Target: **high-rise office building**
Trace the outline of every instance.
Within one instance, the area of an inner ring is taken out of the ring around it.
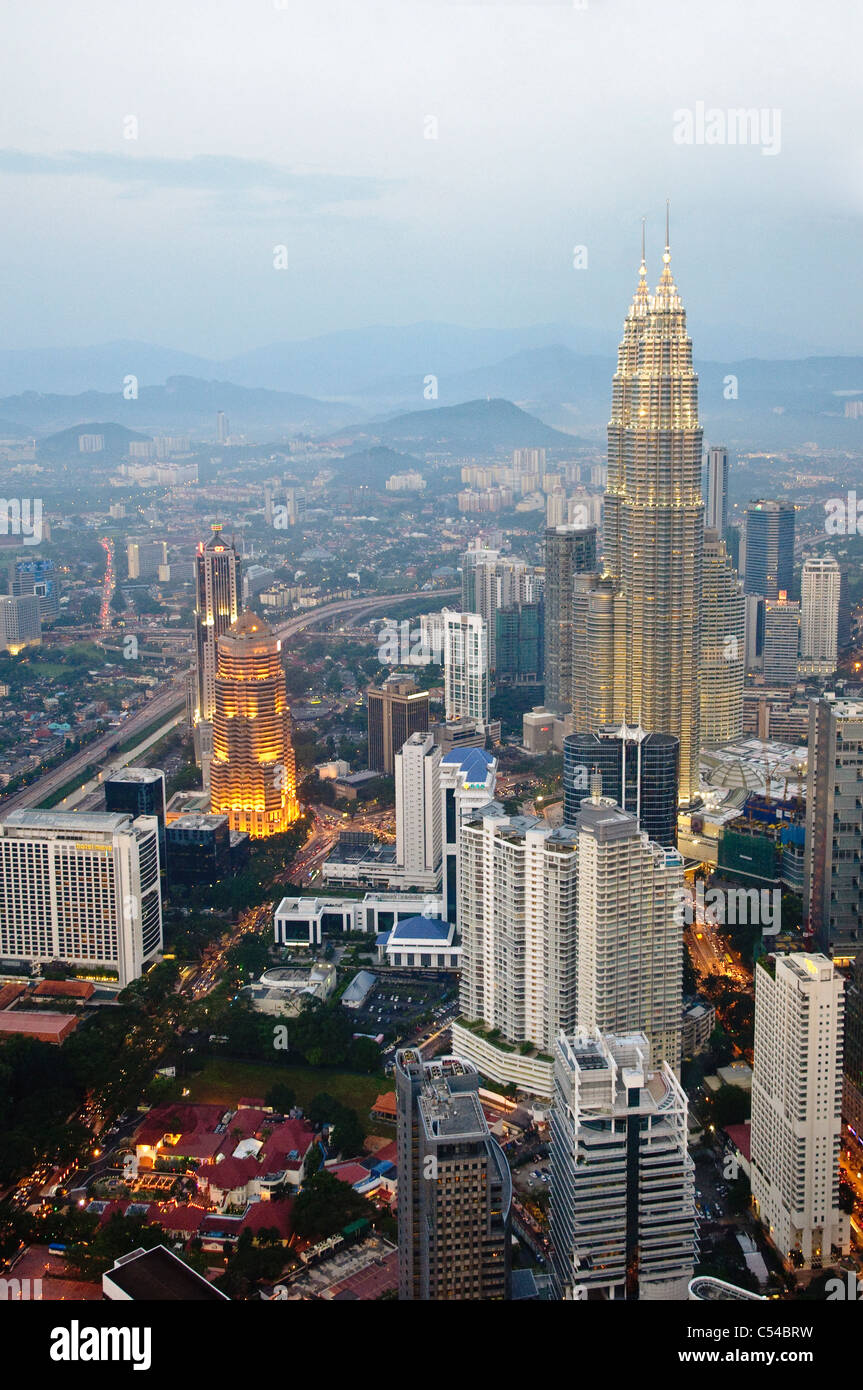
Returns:
[[[625,605],[611,578],[594,571],[575,575],[572,609],[571,707],[575,730],[589,732],[603,725],[625,722],[624,698],[625,694],[620,637],[625,630]]]
[[[489,720],[489,695],[488,624],[481,615],[474,613],[460,613],[445,609],[443,613],[445,716],[447,721],[463,718],[474,719],[486,725]]]
[[[26,647],[41,644],[41,621],[39,597],[35,594],[0,595],[0,652],[7,652],[14,655]]]
[[[675,893],[682,885],[682,860],[677,851],[650,843],[633,816],[597,794],[598,778],[591,799],[583,803],[574,825],[552,830],[544,820],[506,816],[495,802],[462,826],[459,838],[458,920],[462,938],[461,1006],[465,1022],[453,1025],[453,1046],[495,1080],[527,1085],[550,1081],[550,1071],[537,1067],[523,1043],[550,1055],[559,1031],[599,1027],[612,1030],[644,1029],[658,1056],[680,1067],[682,991],[682,930]],[[497,1033],[506,1047],[497,1052],[487,1035]],[[487,1034],[471,1031],[470,1023],[479,1023]]]
[[[744,590],[746,594],[759,594],[770,600],[777,600],[780,591],[791,592],[793,585],[794,542],[795,534],[795,510],[793,504],[769,499],[761,499],[750,503],[746,510],[745,531],[743,546]]]
[[[765,620],[765,599],[759,595],[744,595],[745,670],[746,674],[759,673],[763,666],[764,626]]]
[[[150,539],[133,540],[129,539],[126,546],[128,579],[153,579],[158,577],[160,569],[168,565],[167,542]]]
[[[836,668],[838,656],[838,634],[842,576],[838,562],[831,556],[806,559],[802,568],[801,585],[800,659],[804,672],[812,674],[831,674]]]
[[[640,727],[601,726],[595,733],[576,733],[565,736],[563,744],[564,823],[575,825],[583,801],[589,797],[591,777],[595,770],[600,774],[602,793],[634,816],[649,839],[667,848],[677,844],[678,740],[671,735],[650,733]]]
[[[225,444],[229,442],[230,434],[230,428],[228,418],[224,411],[217,411],[217,439],[220,444]]]
[[[399,1296],[402,1301],[501,1300],[509,1298],[512,1182],[507,1161],[490,1132],[478,1097],[479,1077],[474,1067],[456,1057],[444,1056],[427,1063],[416,1049],[400,1049],[395,1058],[395,1084],[397,1101]]]
[[[416,732],[411,735],[395,755],[396,861],[404,887],[435,889],[439,883],[442,849],[441,808],[439,773],[441,750],[430,732]]]
[[[560,1036],[555,1047],[555,1102],[551,1117],[551,1239],[557,1288],[564,1298],[602,1297],[608,1300],[685,1300],[698,1252],[694,1165],[688,1151],[688,1098],[667,1061],[651,1065],[651,1046],[642,1031],[620,1036],[587,1029],[570,1037]]]
[[[499,610],[519,603],[532,601],[535,592],[534,571],[523,560],[501,554],[498,550],[487,548],[473,548],[462,554],[462,612],[480,613],[487,623],[489,651],[489,667],[493,679],[496,668],[496,615]]]
[[[863,956],[855,958],[851,979],[846,981],[844,1019],[842,1120],[859,1146],[863,1146]]]
[[[442,756],[438,771],[441,796],[442,878],[443,917],[450,923],[458,923],[458,843],[461,826],[494,798],[498,762],[487,750],[474,747],[454,748]]]
[[[572,708],[573,626],[573,593],[576,573],[595,570],[597,553],[597,533],[595,527],[581,528],[567,525],[547,529],[545,535],[545,694],[545,705],[558,713],[569,713]]]
[[[825,698],[809,702],[808,762],[804,872],[804,907],[809,926],[821,949],[837,958],[853,958],[863,953],[863,898],[860,856],[863,843],[863,812],[860,789],[863,782],[863,702]]]
[[[667,237],[662,276],[654,296],[649,294],[643,257],[637,289],[626,320],[614,380],[608,439],[609,476],[604,515],[604,565],[623,604],[615,632],[616,675],[623,687],[615,695],[617,717],[680,740],[680,802],[691,806],[699,798],[701,616],[704,506],[701,494],[702,433],[698,417],[698,391],[684,309],[670,270],[670,250]]]
[[[196,720],[212,721],[215,695],[216,646],[220,636],[228,630],[239,614],[241,586],[240,559],[233,543],[224,541],[221,526],[213,526],[212,534],[206,542],[199,543],[195,557],[197,690]]]
[[[766,599],[764,607],[764,637],[761,666],[766,685],[795,685],[797,680],[800,627],[800,603],[789,602],[784,591],[780,591],[777,600]]]
[[[815,1268],[829,1265],[849,1250],[849,1217],[839,1209],[839,1164],[843,1070],[844,982],[827,955],[795,953],[755,966],[755,1033],[752,1090],[751,1152],[751,1190],[756,1210],[776,1249],[789,1266]]]
[[[218,640],[213,723],[213,748],[211,774],[211,813],[228,815],[230,829],[261,838],[286,831],[297,818],[296,775],[284,670],[281,661],[281,647],[265,620],[245,611]]]
[[[496,663],[495,674],[498,685],[536,685],[542,683],[544,674],[544,605],[541,601],[536,603],[519,603],[511,607],[499,608],[495,614],[495,641]]]
[[[59,578],[53,560],[49,559],[38,559],[20,558],[15,561],[10,578],[10,593],[15,596],[35,595],[39,600],[39,612],[43,626],[52,622],[59,616],[60,606]]]
[[[43,964],[58,960],[99,975],[114,976],[122,988],[141,975],[146,963],[155,958],[162,946],[162,916],[159,868],[158,824],[156,818],[107,813],[15,810],[0,823],[0,958]]]
[[[707,458],[705,509],[705,527],[716,531],[722,538],[728,526],[728,485],[729,467],[728,450],[723,445],[709,448]]]
[[[720,744],[740,739],[743,727],[743,696],[745,669],[745,628],[742,586],[729,558],[724,541],[715,530],[707,529],[704,537],[703,594],[701,664],[701,739],[703,745]]]
[[[156,817],[159,828],[160,863],[162,870],[166,870],[165,848],[166,804],[165,776],[163,770],[140,767],[121,768],[104,779],[105,812],[124,813],[133,817],[146,816]]]
[[[386,679],[381,688],[370,687],[366,690],[368,722],[368,765],[370,769],[391,775],[395,768],[395,757],[401,747],[413,733],[426,731],[429,726],[429,696],[427,691],[421,691],[412,677],[397,673]]]

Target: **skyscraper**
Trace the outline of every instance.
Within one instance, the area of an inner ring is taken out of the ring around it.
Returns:
[[[544,609],[541,601],[536,603],[519,603],[511,607],[499,608],[495,615],[495,640],[496,662],[495,673],[498,685],[509,684],[519,686],[540,684],[543,679],[544,651]]]
[[[392,775],[394,771],[396,754],[405,742],[414,732],[427,730],[429,726],[429,696],[427,691],[420,691],[412,677],[397,673],[385,679],[381,688],[369,687],[366,692],[368,720],[368,765],[370,769]]]
[[[127,767],[110,774],[104,779],[105,811],[125,813],[133,817],[151,816],[156,818],[159,828],[159,840],[160,860],[162,871],[166,871],[165,849],[166,809],[165,773],[159,769],[136,767]]]
[[[729,469],[728,450],[723,446],[715,446],[708,449],[706,483],[705,512],[705,527],[717,531],[722,538],[728,526],[728,483]]]
[[[395,755],[396,861],[404,886],[422,889],[435,889],[439,883],[442,848],[440,789],[438,770],[441,758],[441,750],[430,732],[416,732],[411,735]]]
[[[395,1056],[395,1081],[397,1102],[399,1298],[406,1301],[500,1300],[509,1298],[512,1182],[507,1161],[490,1132],[478,1097],[479,1077],[474,1067],[454,1056],[444,1056],[427,1063],[416,1049],[400,1049]]]
[[[458,613],[446,608],[443,612],[445,711],[446,721],[467,718],[487,724],[489,720],[489,693],[488,626],[484,618],[474,613]]]
[[[745,641],[744,600],[741,584],[728,556],[724,540],[715,530],[707,529],[704,538],[703,597],[701,664],[701,738],[704,745],[726,743],[741,738],[743,725],[743,697],[745,666]]]
[[[804,874],[805,911],[809,926],[821,949],[837,958],[854,958],[863,951],[863,900],[860,857],[863,843],[863,812],[860,789],[863,778],[863,702],[827,698],[809,702],[808,766]]]
[[[466,613],[479,613],[487,623],[489,654],[489,667],[493,679],[496,669],[496,615],[499,609],[533,600],[535,587],[533,570],[523,560],[503,555],[497,549],[473,548],[462,554],[462,611]]]
[[[841,589],[841,569],[833,556],[807,558],[802,568],[801,587],[801,613],[800,658],[805,671],[815,674],[830,674],[836,669],[838,654],[838,632]]]
[[[126,546],[127,556],[127,570],[129,579],[151,579],[157,577],[160,569],[168,564],[167,542],[150,539],[129,539]]]
[[[14,655],[28,646],[41,644],[41,627],[40,598],[34,593],[14,596],[10,595],[0,595],[0,652],[8,652]]]
[[[800,604],[788,601],[784,591],[780,591],[777,600],[767,599],[765,603],[764,638],[762,657],[762,669],[766,685],[793,685],[797,682],[800,621]]]
[[[223,541],[221,526],[214,525],[210,538],[204,543],[199,543],[195,558],[196,598],[196,626],[197,688],[196,721],[212,721],[215,699],[216,645],[220,637],[238,618],[241,588],[240,577],[240,559],[233,544]]]
[[[634,816],[649,839],[667,848],[677,844],[677,795],[679,743],[672,735],[649,733],[640,727],[599,726],[595,733],[575,733],[565,736],[563,743],[564,823],[575,825],[583,801],[589,796],[591,774],[596,770],[601,775],[601,792]]]
[[[443,917],[450,923],[458,923],[458,845],[461,826],[494,798],[498,761],[484,749],[473,747],[453,748],[442,756],[439,766],[439,780],[441,795],[442,871]]]
[[[155,958],[162,946],[162,916],[159,870],[158,824],[155,818],[109,813],[15,810],[0,823],[0,958],[30,961],[39,965],[56,960],[115,976],[121,988],[140,976],[146,963]]]
[[[211,774],[211,813],[228,815],[230,828],[261,838],[286,831],[297,818],[295,761],[291,737],[291,721],[279,640],[275,638],[265,620],[245,611],[218,640],[213,723],[213,752]]]
[[[559,1291],[564,1298],[585,1298],[591,1293],[604,1295],[607,1300],[685,1300],[698,1249],[693,1162],[688,1152],[687,1097],[667,1061],[651,1065],[651,1046],[642,1031],[620,1036],[586,1029],[571,1037],[560,1036],[555,1047],[555,1101],[551,1118],[551,1234],[554,1268]]]
[[[597,533],[595,527],[581,528],[568,525],[548,528],[545,533],[545,562],[546,570],[545,593],[545,705],[556,712],[566,714],[572,710],[573,615],[573,588],[576,573],[595,570],[597,551]]]
[[[53,622],[59,615],[60,609],[59,579],[54,562],[50,558],[40,559],[19,558],[15,561],[11,576],[10,593],[14,596],[35,595],[39,600],[39,609],[41,621],[43,625]]]
[[[849,1251],[849,1217],[839,1209],[839,1162],[843,1068],[844,982],[827,955],[795,953],[755,966],[755,1032],[752,1092],[751,1153],[751,1189],[756,1210],[776,1249],[788,1265],[820,1269]]]
[[[462,936],[461,1021],[453,1025],[453,1048],[493,1079],[549,1094],[551,1075],[548,1059],[558,1034],[584,1027],[623,1031],[642,1028],[650,1038],[656,1055],[676,1068],[680,1065],[683,937],[675,893],[682,885],[682,860],[678,852],[649,842],[635,818],[595,792],[583,803],[574,825],[551,829],[544,820],[505,816],[497,802],[481,810],[475,820],[464,823],[459,836],[459,926]]]
[[[702,433],[698,418],[698,390],[685,314],[670,268],[671,255],[667,236],[663,272],[655,294],[650,296],[642,257],[639,283],[625,323],[614,382],[608,438],[609,477],[604,516],[605,566],[623,602],[622,631],[614,635],[621,654],[615,669],[624,689],[616,693],[617,717],[657,732],[673,734],[680,740],[680,802],[691,806],[699,797],[701,615],[704,505],[701,494]]]
[[[770,600],[777,600],[780,591],[791,592],[793,585],[794,542],[795,532],[795,510],[793,504],[770,499],[763,499],[751,502],[746,510],[744,545],[744,590],[746,594],[759,594]]]

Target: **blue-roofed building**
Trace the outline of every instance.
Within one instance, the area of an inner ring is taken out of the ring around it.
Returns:
[[[458,969],[461,961],[461,946],[457,945],[455,927],[441,919],[418,915],[397,923],[390,931],[381,933],[377,935],[378,956],[380,961],[399,968]]]
[[[441,818],[443,848],[442,861],[442,888],[444,915],[449,922],[457,923],[458,890],[457,871],[458,829],[466,820],[473,819],[477,811],[494,799],[497,768],[497,761],[491,753],[482,748],[467,747],[452,750],[442,756],[439,770],[442,801]]]

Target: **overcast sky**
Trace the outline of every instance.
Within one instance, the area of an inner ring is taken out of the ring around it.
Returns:
[[[582,330],[586,351],[615,340],[637,276],[641,216],[647,214],[649,278],[659,278],[665,199],[671,198],[673,262],[699,356],[862,353],[863,12],[849,0],[586,0],[405,0],[25,0],[6,0],[0,64],[4,348],[70,345],[130,337],[218,357],[281,340],[367,325],[435,320],[488,328],[563,321]],[[755,145],[675,143],[675,112],[695,111],[700,101],[708,109],[759,108],[766,116]],[[273,268],[273,247],[287,246],[288,270]],[[587,247],[587,268],[573,269],[573,246]]]

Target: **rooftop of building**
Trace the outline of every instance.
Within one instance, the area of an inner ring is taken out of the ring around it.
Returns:
[[[457,766],[464,775],[466,781],[484,785],[487,781],[489,773],[493,768],[496,760],[492,754],[484,749],[472,747],[454,748],[443,755],[441,762],[442,766]]]
[[[417,915],[398,922],[386,935],[390,944],[401,944],[417,941],[446,945],[451,940],[454,929],[450,924],[441,919]]]
[[[212,830],[223,824],[227,824],[228,816],[203,812],[191,812],[183,812],[169,823],[168,830],[181,829],[199,829]]]
[[[114,783],[148,784],[164,780],[164,773],[159,769],[135,767],[120,768],[108,776],[104,781]]]
[[[227,1296],[213,1286],[175,1254],[162,1245],[149,1250],[137,1250],[120,1258],[104,1277],[122,1291],[131,1301],[228,1301]]]
[[[37,831],[71,831],[110,835],[130,825],[131,819],[128,812],[85,812],[46,810],[18,809],[9,812],[0,822],[0,826]]]

